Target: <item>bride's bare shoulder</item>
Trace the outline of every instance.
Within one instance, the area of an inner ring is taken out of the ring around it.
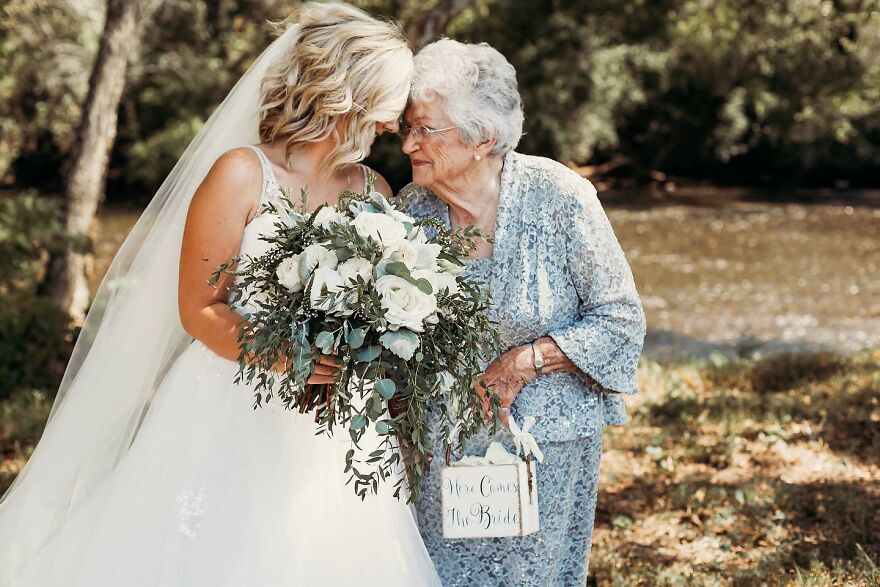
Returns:
[[[262,166],[256,153],[251,148],[241,147],[227,151],[217,158],[196,192],[193,202],[212,206],[219,205],[249,210],[257,206],[262,188]]]
[[[262,167],[258,156],[251,148],[241,147],[228,150],[217,158],[205,179],[219,179],[225,182],[231,182],[237,187],[255,180],[261,183],[262,179]]]

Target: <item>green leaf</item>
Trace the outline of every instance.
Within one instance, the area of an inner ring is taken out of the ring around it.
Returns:
[[[358,351],[355,356],[357,362],[371,362],[378,358],[381,353],[381,347],[377,345],[372,345]]]
[[[433,289],[429,281],[424,278],[419,278],[415,284],[420,291],[426,294],[430,294],[433,293]]]
[[[353,430],[359,430],[365,427],[367,423],[367,419],[365,415],[358,414],[352,418],[350,428]]]
[[[376,423],[375,428],[378,433],[383,435],[388,433],[390,428],[388,424],[384,421],[380,421]]]
[[[396,331],[387,331],[380,336],[380,344],[402,359],[409,360],[412,358],[413,354],[420,346],[420,339],[418,335],[408,329],[402,328]]]
[[[316,336],[315,342],[316,346],[322,349],[322,351],[326,354],[332,349],[334,341],[334,337],[332,333],[327,331],[322,331]]]
[[[363,343],[365,338],[366,332],[363,328],[355,328],[349,333],[347,341],[350,347],[353,349],[359,348]]]
[[[388,379],[381,379],[376,382],[375,387],[376,391],[386,400],[392,398],[396,390],[396,385],[392,380]]]
[[[385,270],[386,274],[394,275],[408,280],[412,278],[409,270],[407,266],[401,262],[395,261],[385,264]]]

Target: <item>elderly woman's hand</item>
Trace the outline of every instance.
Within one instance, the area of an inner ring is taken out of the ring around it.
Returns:
[[[544,335],[531,343],[512,348],[497,358],[487,369],[481,379],[499,396],[501,408],[509,408],[513,404],[524,385],[537,377],[534,360],[535,356],[531,345],[537,347],[544,360],[542,374],[557,372],[578,372],[578,368],[564,353],[551,337]],[[475,387],[480,396],[487,419],[492,418],[486,389],[478,382]],[[508,426],[508,416],[505,412],[502,417],[503,424]]]
[[[510,408],[524,385],[536,377],[531,346],[527,344],[508,350],[491,363],[481,377],[481,381],[499,396],[501,408]],[[486,388],[478,381],[475,387],[482,400],[483,406],[487,419],[492,418]],[[508,425],[508,415],[505,411],[502,415],[502,421],[504,425]]]

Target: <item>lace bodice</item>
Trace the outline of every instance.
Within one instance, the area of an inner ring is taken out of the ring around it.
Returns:
[[[245,226],[239,250],[239,256],[243,258],[250,257],[258,257],[268,252],[271,245],[262,238],[273,233],[277,217],[264,211],[266,204],[271,203],[281,206],[285,205],[282,199],[283,193],[282,188],[272,168],[271,163],[263,150],[256,146],[249,146],[256,154],[261,164],[263,179],[258,211],[252,220]],[[361,165],[364,180],[363,189],[367,191],[372,189],[375,178],[366,166]],[[236,284],[240,283],[241,278],[236,278]]]

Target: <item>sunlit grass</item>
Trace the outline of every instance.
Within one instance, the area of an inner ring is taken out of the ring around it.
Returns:
[[[824,352],[730,362],[717,356],[706,362],[663,364],[645,361],[641,366],[642,392],[630,406],[633,421],[625,427],[608,427],[589,584],[600,586],[666,585],[805,586],[880,585],[880,350],[846,358]],[[44,393],[20,394],[0,405],[0,491],[6,488],[29,456],[47,417],[51,402]]]
[[[731,362],[717,356],[706,362],[667,364],[644,362],[641,369],[643,393],[631,405],[632,421],[628,426],[608,428],[590,581],[596,585],[876,585],[880,580],[880,412],[880,350],[846,358],[829,353],[807,353]]]

